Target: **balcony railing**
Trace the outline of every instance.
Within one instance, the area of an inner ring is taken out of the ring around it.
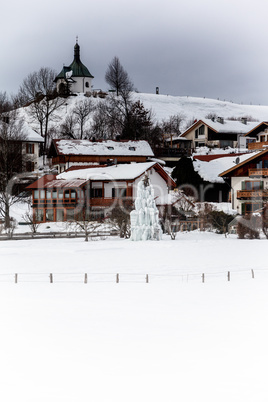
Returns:
[[[262,149],[264,147],[268,147],[268,141],[264,142],[254,142],[248,143],[248,148],[249,150],[253,150]]]
[[[90,198],[89,204],[92,206],[97,207],[95,206],[105,207],[109,207],[117,204],[121,205],[128,204],[132,204],[133,200],[133,198],[131,197],[122,197],[120,198]]]
[[[268,169],[266,168],[261,169],[261,168],[259,169],[255,168],[257,169],[249,169],[248,173],[250,177],[255,176],[255,177],[260,176],[268,176]]]
[[[237,192],[237,199],[244,199],[261,198],[268,198],[268,190],[240,190],[238,191]]]

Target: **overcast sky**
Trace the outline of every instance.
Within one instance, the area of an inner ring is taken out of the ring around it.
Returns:
[[[239,0],[118,0],[77,0],[71,2],[67,0],[48,0],[44,2],[29,0],[7,0],[1,6],[1,20],[0,29],[2,44],[0,91],[16,93],[24,78],[30,73],[42,67],[50,67],[59,72],[64,64],[69,66],[73,59],[73,50],[77,35],[81,51],[81,59],[94,77],[93,84],[95,89],[108,89],[104,78],[107,65],[117,55],[139,92],[155,93],[155,89],[158,85],[161,94],[194,96],[228,100],[240,103],[268,105],[268,54],[266,47],[268,32],[267,14],[268,8],[268,0],[257,0],[250,2]]]

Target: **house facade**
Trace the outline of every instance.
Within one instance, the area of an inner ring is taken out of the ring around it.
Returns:
[[[77,219],[88,210],[99,218],[108,216],[112,208],[119,205],[124,206],[124,204],[131,207],[137,195],[137,186],[139,181],[147,174],[154,189],[155,197],[162,197],[167,194],[170,188],[175,188],[176,184],[169,176],[160,165],[154,162],[149,162],[145,163],[137,163],[105,167],[99,167],[77,170],[71,170],[58,175],[48,175],[43,177],[26,188],[32,192],[33,219],[37,222],[59,222]]]
[[[144,141],[114,141],[110,140],[104,141],[76,140],[53,140],[48,155],[49,161],[51,168],[56,169],[60,173],[73,166],[94,165],[114,164],[138,162],[146,162],[150,158],[154,157],[154,154],[148,142]]]
[[[241,157],[241,162],[227,170],[219,174],[225,181],[229,182],[231,190],[232,207],[241,215],[250,214],[261,209],[268,201],[268,149],[260,152],[254,152],[246,157],[244,156]]]
[[[93,75],[89,71],[87,67],[81,62],[80,55],[80,47],[77,41],[74,47],[74,58],[72,63],[68,66],[64,66],[60,73],[56,77],[54,81],[56,84],[58,94],[81,93],[91,93],[92,89],[92,83]]]
[[[261,122],[255,127],[245,135],[246,139],[248,143],[248,149],[253,150],[261,150],[267,147],[268,147],[268,122]]]
[[[22,158],[22,170],[26,172],[33,172],[39,168],[39,163],[40,145],[44,143],[44,138],[42,137],[29,127],[25,123],[24,129],[25,137],[22,142],[21,146]]]
[[[244,136],[255,127],[260,123],[253,122],[249,122],[245,119],[237,120],[227,120],[221,117],[216,118],[197,120],[194,124],[181,134],[181,137],[185,138],[191,141],[192,147],[195,148],[204,146],[220,148],[224,148],[229,147],[233,148],[239,146],[239,140],[240,136]]]

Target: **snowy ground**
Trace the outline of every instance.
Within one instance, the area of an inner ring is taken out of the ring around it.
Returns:
[[[238,240],[235,235],[227,238],[210,233],[180,233],[174,242],[165,237],[161,242],[132,242],[118,239],[86,242],[81,239],[6,241],[0,242],[1,263],[0,278],[0,315],[1,319],[0,346],[0,395],[2,401],[51,402],[83,401],[110,402],[132,401],[235,402],[267,402],[266,364],[268,356],[267,327],[268,303],[267,289],[268,281],[268,267],[265,260],[266,240]],[[54,274],[54,284],[49,283],[49,272]],[[115,273],[120,273],[120,283],[115,283]],[[83,283],[84,273],[88,273],[88,284]],[[231,271],[231,281],[227,281],[227,270]],[[18,273],[18,284],[14,283],[14,273]],[[206,275],[204,284],[200,279],[203,271]],[[145,282],[145,274],[149,274],[149,283]],[[251,268],[255,273],[255,279],[251,278]]]

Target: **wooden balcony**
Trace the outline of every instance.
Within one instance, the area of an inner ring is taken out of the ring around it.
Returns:
[[[268,190],[240,190],[238,191],[237,192],[237,199],[250,199],[257,198],[259,199],[264,198],[268,198]]]
[[[264,147],[268,147],[268,141],[264,142],[254,142],[248,143],[248,149],[250,150],[254,150],[263,149]]]
[[[267,177],[268,175],[268,169],[266,168],[264,169],[249,169],[248,173],[249,177]]]
[[[90,206],[99,207],[109,207],[117,205],[122,205],[126,204],[131,205],[133,202],[133,198],[131,197],[123,197],[121,198],[90,198],[89,204]]]

